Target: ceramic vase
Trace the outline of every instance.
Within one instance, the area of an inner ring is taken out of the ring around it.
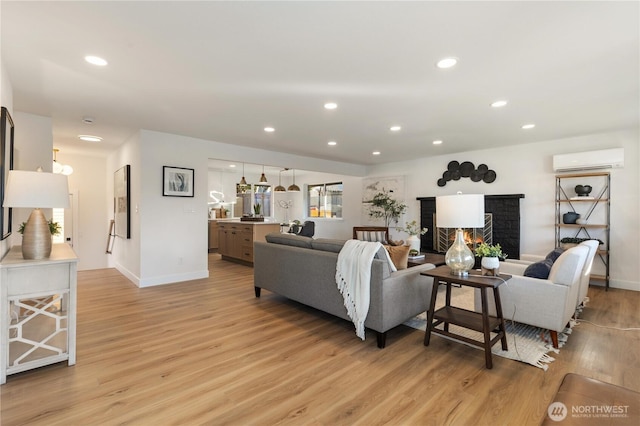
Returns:
[[[409,245],[411,250],[416,250],[419,254],[420,252],[421,240],[419,236],[415,235],[410,235],[406,240],[407,244]]]
[[[482,275],[491,275],[495,276],[499,275],[499,257],[482,257],[481,262],[481,269]]]

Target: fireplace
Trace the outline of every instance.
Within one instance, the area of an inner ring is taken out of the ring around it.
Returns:
[[[477,244],[483,241],[489,244],[500,244],[504,252],[511,258],[520,258],[520,199],[524,198],[524,194],[514,194],[510,195],[485,195],[485,228],[476,228],[466,229],[472,250]],[[454,229],[435,228],[435,216],[436,208],[435,197],[417,197],[421,205],[420,221],[422,227],[430,228],[421,238],[421,246],[424,251],[430,252],[445,253],[453,240]]]
[[[488,244],[493,244],[492,227],[492,213],[485,213],[484,218],[484,227],[480,228],[463,228],[463,233],[465,241],[472,251],[480,244],[484,242]],[[433,234],[435,251],[442,253],[446,252],[456,238],[456,228],[436,228],[435,214],[434,213],[432,225],[427,227],[436,231]]]

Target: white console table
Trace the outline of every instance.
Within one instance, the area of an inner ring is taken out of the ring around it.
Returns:
[[[74,365],[76,361],[76,300],[77,278],[77,256],[68,244],[54,244],[50,258],[41,260],[26,260],[22,258],[21,246],[14,246],[0,262],[0,384],[4,384],[8,375],[67,360],[69,365]]]

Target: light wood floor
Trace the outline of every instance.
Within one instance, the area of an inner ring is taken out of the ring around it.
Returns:
[[[9,376],[6,384],[0,387],[1,425],[103,425],[120,424],[143,425],[194,425],[198,424],[261,425],[287,424],[300,425],[537,425],[542,420],[563,376],[571,371],[640,391],[640,332],[598,328],[582,322],[547,371],[495,356],[492,371],[484,368],[484,352],[434,336],[429,347],[422,346],[423,332],[401,326],[388,333],[386,349],[377,349],[375,335],[369,331],[364,343],[355,336],[352,324],[286,300],[264,290],[261,299],[254,298],[252,282],[253,269],[220,260],[217,254],[210,254],[210,279],[143,289],[138,289],[113,269],[79,272],[77,365],[70,367],[63,363]],[[606,293],[599,287],[590,288],[591,301],[583,313],[584,319],[616,327],[640,327],[640,293],[613,289]]]

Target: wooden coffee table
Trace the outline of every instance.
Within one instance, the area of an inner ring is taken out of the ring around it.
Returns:
[[[447,266],[440,266],[433,269],[422,271],[421,275],[433,277],[433,286],[429,310],[427,314],[427,324],[424,341],[424,345],[428,346],[430,342],[431,332],[450,337],[477,347],[484,348],[486,368],[492,369],[492,358],[491,347],[500,339],[503,350],[508,350],[505,327],[498,288],[502,283],[511,278],[511,275],[501,274],[497,277],[489,276],[482,276],[479,271],[474,270],[470,271],[468,276],[462,277],[451,274],[451,269]],[[458,284],[464,286],[468,286],[480,289],[482,312],[478,313],[457,307],[451,306],[451,284]],[[449,323],[465,328],[483,333],[483,341],[475,340],[449,331]],[[441,283],[447,285],[445,306],[435,311],[438,287]],[[487,289],[492,289],[496,308],[496,316],[490,316],[488,311],[487,294]],[[490,335],[491,332],[497,333],[493,340]],[[443,329],[436,328],[439,324],[444,324]]]
[[[438,266],[445,265],[445,255],[436,253],[421,253],[425,255],[423,258],[411,260],[413,259],[408,259],[408,267],[412,267],[429,263]]]

